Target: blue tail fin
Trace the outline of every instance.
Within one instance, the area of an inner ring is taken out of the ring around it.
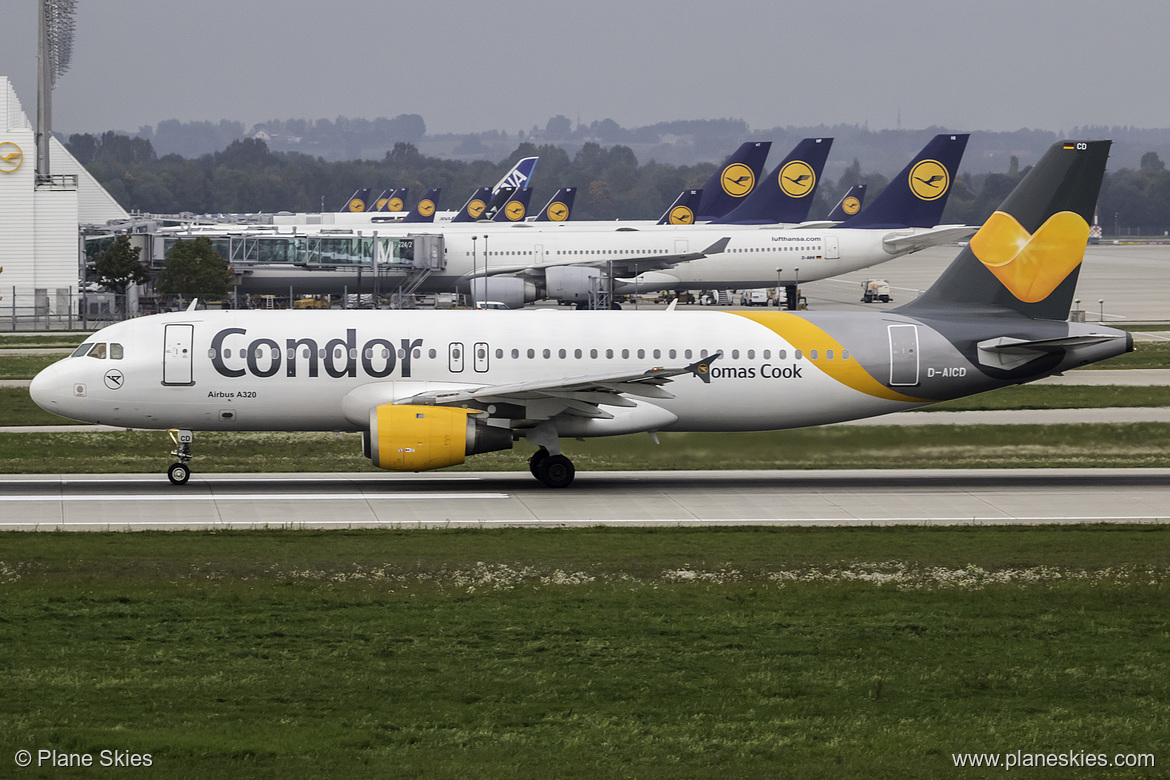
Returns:
[[[403,212],[406,210],[405,205],[409,192],[409,187],[393,189],[388,196],[375,210],[382,212]]]
[[[739,205],[754,188],[760,177],[771,145],[769,141],[759,142],[745,142],[726,160],[704,185],[699,205],[696,211],[696,221],[708,221],[722,217]]]
[[[339,212],[343,212],[358,213],[366,211],[370,192],[370,188],[358,188],[353,194],[339,210]]]
[[[526,187],[516,190],[513,194],[496,213],[491,220],[495,222],[507,222],[512,223],[525,221],[532,194],[531,188]]]
[[[538,157],[527,157],[520,160],[500,179],[492,189],[493,196],[499,193],[502,188],[509,187],[515,189],[520,189],[530,186],[530,182]]]
[[[703,189],[683,190],[657,223],[659,225],[689,225],[695,223],[695,213],[702,195]]]
[[[858,214],[863,206],[867,184],[856,184],[849,189],[838,203],[830,212],[826,220],[840,222]]]
[[[451,221],[456,222],[473,222],[478,220],[487,209],[491,196],[491,189],[485,186],[477,189],[459,211]]]
[[[372,212],[384,211],[386,204],[392,196],[393,190],[387,189],[388,190],[383,190],[381,194],[369,204],[368,210]]]
[[[493,194],[487,207],[481,214],[477,221],[491,221],[501,210],[506,202],[511,199],[517,190],[510,187],[505,187]]]
[[[410,211],[402,221],[412,223],[429,223],[434,221],[439,197],[441,193],[441,188],[433,188],[428,190],[412,211]]]
[[[755,224],[800,223],[807,219],[824,164],[832,144],[833,138],[806,138],[734,209],[723,217],[711,220],[711,224]]]
[[[890,229],[915,227],[924,228],[932,227],[940,223],[950,190],[969,137],[968,134],[941,134],[934,137],[923,149],[890,183],[874,200],[864,212],[843,222],[839,227]]]
[[[558,190],[533,221],[540,222],[565,222],[570,218],[577,187],[565,187]]]

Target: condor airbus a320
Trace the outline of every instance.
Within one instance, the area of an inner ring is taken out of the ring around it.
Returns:
[[[71,356],[45,369],[33,381],[30,394],[40,407],[71,419],[137,428],[179,429],[171,482],[188,481],[191,430],[335,430],[363,432],[366,454],[380,468],[415,472],[459,464],[470,454],[510,448],[521,439],[535,447],[530,470],[546,485],[563,488],[572,482],[575,468],[559,449],[559,438],[678,431],[746,431],[791,428],[886,414],[1036,379],[1130,351],[1132,338],[1120,330],[1067,320],[1110,142],[1062,142],[1049,150],[928,291],[909,305],[881,312],[598,311],[594,312],[490,311],[191,311],[147,317],[113,325],[94,334]]]

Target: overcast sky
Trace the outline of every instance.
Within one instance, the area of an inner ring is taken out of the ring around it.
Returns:
[[[872,129],[941,127],[961,131],[1035,129],[1059,131],[1078,126],[1169,127],[1170,3],[1165,0],[991,0],[957,3],[940,0],[712,0],[466,1],[290,0],[78,0],[72,65],[54,90],[54,129],[61,133],[129,129],[166,120],[239,120],[248,127],[268,119],[369,118],[417,112],[431,133],[542,128],[557,113],[587,123],[607,117],[628,128],[676,119],[743,118],[751,128],[865,122]],[[0,74],[11,78],[27,114],[36,121],[36,0],[5,0],[5,43],[0,49]]]

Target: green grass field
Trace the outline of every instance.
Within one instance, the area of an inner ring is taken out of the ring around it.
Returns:
[[[1079,751],[1170,755],[1170,653],[1166,614],[1170,528],[1126,527],[904,529],[585,529],[565,531],[268,532],[0,535],[0,583],[5,599],[0,641],[5,692],[0,705],[1,761],[24,749],[87,753],[116,750],[150,755],[154,774],[191,777],[662,778],[931,778],[955,776],[953,752]],[[1078,773],[1030,770],[1025,777],[1161,778],[1161,769]],[[1004,770],[967,770],[961,776],[1001,776]]]
[[[1076,425],[825,427],[771,432],[724,434],[660,434],[660,446],[644,435],[562,441],[563,451],[573,459],[578,471],[688,469],[973,468],[1080,467],[1170,467],[1170,424]],[[163,473],[172,460],[168,454],[173,446],[165,432],[70,433],[0,434],[0,474]],[[193,469],[196,474],[244,472],[375,471],[362,454],[359,434],[303,433],[200,433],[195,437]],[[513,450],[473,456],[452,471],[524,471],[533,448],[521,441]]]

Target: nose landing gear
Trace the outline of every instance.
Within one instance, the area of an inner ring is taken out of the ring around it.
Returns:
[[[170,454],[178,460],[169,467],[167,471],[168,477],[171,483],[177,485],[183,485],[190,479],[189,463],[193,456],[189,450],[193,441],[193,434],[190,430],[176,429],[170,429],[168,433],[177,447]]]

